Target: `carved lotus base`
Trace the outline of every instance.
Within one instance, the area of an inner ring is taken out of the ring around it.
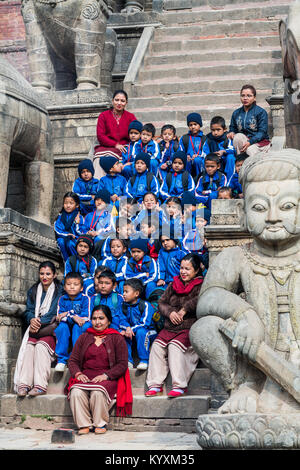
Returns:
[[[200,415],[196,423],[197,437],[198,444],[204,449],[300,449],[300,413],[288,414],[258,414],[220,414]]]

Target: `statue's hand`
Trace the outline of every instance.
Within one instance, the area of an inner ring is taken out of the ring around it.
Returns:
[[[232,346],[237,349],[238,352],[246,356],[250,361],[255,362],[256,355],[259,345],[263,341],[264,337],[264,327],[260,319],[254,310],[249,310],[240,315],[238,319],[237,324],[232,341]]]

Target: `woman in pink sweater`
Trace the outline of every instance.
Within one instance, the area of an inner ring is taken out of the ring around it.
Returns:
[[[95,177],[99,178],[103,176],[99,162],[100,157],[107,156],[114,156],[121,159],[122,154],[125,150],[125,146],[129,143],[128,130],[129,124],[136,119],[135,115],[125,110],[125,108],[128,102],[128,94],[123,90],[118,90],[113,94],[112,107],[108,110],[104,111],[99,115],[97,123],[97,136],[99,144],[95,148],[94,157],[93,159],[95,171]]]

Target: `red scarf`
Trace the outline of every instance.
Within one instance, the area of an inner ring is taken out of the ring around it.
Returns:
[[[188,284],[184,284],[180,277],[181,276],[175,276],[173,280],[172,286],[175,292],[179,294],[188,294],[192,291],[195,286],[203,283],[203,278],[201,277],[197,277],[191,280]]]

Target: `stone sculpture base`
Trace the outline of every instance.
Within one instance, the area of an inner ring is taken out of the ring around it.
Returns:
[[[238,413],[236,414],[222,414],[200,415],[196,423],[197,435],[198,433],[197,441],[201,448],[210,450],[215,449],[300,449],[300,413],[286,414],[242,414]]]

